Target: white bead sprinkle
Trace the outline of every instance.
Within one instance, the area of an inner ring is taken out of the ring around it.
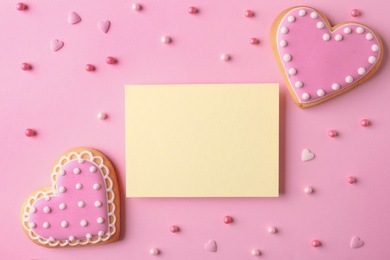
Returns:
[[[304,9],[300,9],[302,10],[299,10],[299,16],[305,16],[306,15],[306,11]]]
[[[83,208],[85,206],[85,202],[84,201],[80,201],[77,203],[78,207]]]
[[[286,54],[283,56],[283,60],[287,62],[291,61],[292,57],[290,54]]]
[[[30,222],[29,225],[30,228],[36,228],[36,224],[34,222]]]
[[[48,222],[44,222],[43,225],[44,228],[47,229],[50,227],[50,223]]]
[[[66,174],[65,170],[61,169],[60,169],[58,173],[58,174],[62,176]]]
[[[352,32],[351,28],[347,27],[345,28],[343,29],[345,30],[343,30],[345,34],[350,34]]]
[[[318,22],[317,24],[317,28],[322,29],[326,26],[325,25],[323,22]]]
[[[82,220],[80,223],[81,226],[86,227],[88,224],[89,223],[85,220]]]
[[[353,81],[353,77],[351,76],[347,76],[345,79],[346,82],[348,83],[352,83]]]
[[[342,35],[338,34],[335,36],[335,40],[337,41],[341,41],[343,39]]]
[[[377,44],[373,44],[371,47],[371,50],[377,52],[379,50],[379,46]]]
[[[310,94],[306,93],[303,93],[302,96],[303,101],[304,100],[308,100],[310,98]]]
[[[64,186],[60,186],[62,187],[59,187],[58,191],[61,193],[62,193],[66,192],[66,188]]]
[[[294,16],[290,15],[292,16],[290,16],[287,18],[288,22],[292,23],[296,21],[294,20],[296,20]]]
[[[318,91],[317,89],[317,94],[319,97],[323,97],[325,95],[325,91],[323,89],[319,89]]]
[[[280,46],[282,47],[286,47],[287,46],[287,42],[285,40],[281,40],[279,43]]]
[[[289,75],[296,75],[297,74],[297,70],[294,68],[290,68],[288,71]]]
[[[101,224],[104,223],[104,218],[100,217],[98,218],[97,219],[97,223]]]
[[[287,34],[289,31],[287,27],[282,27],[280,30],[281,33],[283,34]]]
[[[61,203],[59,206],[59,207],[61,210],[65,210],[67,206],[65,203]]]
[[[99,190],[101,187],[101,185],[97,183],[96,182],[93,186],[94,191],[95,190]]]
[[[367,41],[368,40],[372,40],[374,38],[372,33],[367,33],[366,36]]]
[[[360,34],[364,33],[364,29],[361,27],[357,27],[356,30],[357,33]]]
[[[95,201],[94,205],[96,206],[94,207],[101,207],[102,206],[102,202],[98,201]]]
[[[370,64],[374,64],[376,61],[376,57],[372,56],[370,56],[368,60],[368,61]]]
[[[360,75],[364,75],[366,73],[366,69],[362,67],[358,69],[358,74]]]
[[[69,241],[74,241],[75,239],[75,237],[73,236],[69,236]]]
[[[83,185],[81,183],[77,183],[75,186],[75,188],[79,190],[83,188]]]
[[[328,35],[327,33],[323,34],[323,38],[322,36],[323,40],[328,41],[332,38],[331,37],[329,34]]]
[[[91,166],[89,169],[90,172],[92,173],[96,172],[97,168],[95,166]]]
[[[300,81],[296,81],[298,82],[294,82],[296,83],[294,84],[296,88],[301,88],[303,85],[304,84]]]
[[[89,233],[87,233],[86,236],[87,239],[91,239],[92,237],[93,236]]]
[[[338,83],[334,83],[333,85],[332,83],[332,89],[335,90],[339,90],[340,89],[340,85]]]
[[[104,232],[103,231],[99,231],[98,234],[98,236],[102,237],[103,235],[104,237]]]
[[[69,224],[68,221],[65,220],[61,222],[61,227],[66,228],[70,225]]]
[[[46,205],[43,209],[43,212],[47,214],[51,212],[51,208],[47,206]]]
[[[310,15],[310,17],[314,19],[318,17],[318,14],[316,12],[312,12]]]
[[[31,205],[29,212],[30,213],[36,213],[37,211],[36,207],[32,206]]]
[[[80,169],[76,167],[76,168],[73,169],[73,173],[76,174],[80,174],[81,170]]]

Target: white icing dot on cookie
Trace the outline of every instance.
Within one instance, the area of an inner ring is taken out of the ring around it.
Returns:
[[[296,75],[297,74],[297,70],[294,68],[290,68],[288,71],[289,75]]]
[[[32,206],[31,205],[29,212],[32,213],[36,213],[37,211],[36,207]]]
[[[67,206],[65,203],[61,203],[60,205],[59,203],[59,207],[61,210],[65,210]]]
[[[306,11],[304,9],[300,9],[302,10],[299,10],[299,16],[305,16],[306,15]]]
[[[73,173],[76,174],[80,174],[81,170],[80,169],[76,167],[76,168],[73,169]]]
[[[58,174],[62,176],[66,174],[65,170],[61,169],[60,169],[58,173],[60,173]]]
[[[48,222],[44,222],[43,224],[43,228],[48,229],[50,227],[50,223]]]
[[[85,202],[83,201],[79,201],[77,205],[79,206],[77,207],[83,208],[85,206]]]
[[[335,40],[337,41],[341,41],[343,39],[342,35],[338,34],[335,36]]]
[[[89,169],[89,171],[93,173],[97,171],[95,170],[97,170],[95,166],[91,166]]]
[[[316,12],[312,12],[310,15],[310,17],[314,19],[318,17],[318,14]]]
[[[51,199],[51,197],[49,196],[45,196],[45,201],[50,201]]]
[[[376,61],[376,57],[372,56],[370,56],[368,60],[368,61],[370,64],[374,64]]]
[[[296,88],[300,88],[303,87],[303,83],[300,81],[296,81],[298,82],[294,82],[296,83],[294,84]]]
[[[325,95],[325,91],[323,89],[319,89],[317,92],[317,94],[319,97],[323,97]]]
[[[318,22],[317,24],[317,28],[322,29],[326,26],[325,25],[323,22]]]
[[[46,205],[43,209],[43,212],[47,214],[51,212],[51,208],[47,206]]]
[[[75,239],[75,237],[73,236],[69,236],[69,241],[74,241]]]
[[[328,34],[327,33],[323,34],[323,38],[322,36],[323,40],[328,41],[330,40],[331,36]]]
[[[101,187],[101,185],[97,183],[96,182],[93,186],[94,191],[95,190],[99,190]]]
[[[81,183],[77,183],[75,186],[75,188],[79,190],[83,188],[83,185]]]
[[[347,76],[345,79],[346,82],[348,83],[352,83],[353,81],[353,77],[351,76]]]
[[[82,220],[80,223],[81,226],[86,227],[88,224],[89,223],[85,220]]]
[[[356,30],[357,33],[360,34],[364,33],[364,29],[361,27],[357,27]]]
[[[101,207],[102,206],[102,202],[100,201],[95,201],[94,205],[96,206],[94,207]]]
[[[100,217],[98,218],[97,219],[97,223],[101,224],[104,223],[104,218]]]
[[[350,34],[352,32],[351,28],[347,27],[345,28],[343,29],[345,30],[343,30],[345,34]]]
[[[81,158],[81,159],[78,160],[79,165],[80,164],[82,164],[86,161],[85,160]]]
[[[62,193],[66,192],[66,188],[64,186],[60,186],[62,187],[59,187],[58,191],[61,193]]]
[[[338,83],[334,83],[333,85],[332,83],[332,89],[335,90],[339,90],[340,89],[340,85]]]
[[[104,237],[104,232],[103,231],[99,231],[98,234],[98,236],[102,237],[103,235]]]
[[[70,225],[69,224],[68,221],[65,220],[61,222],[61,227],[66,228]]]
[[[52,237],[49,237],[49,241],[54,242],[56,240]]]
[[[364,75],[366,73],[366,69],[362,67],[358,69],[358,74],[360,75]]]
[[[290,16],[287,18],[288,22],[292,23],[295,22],[295,17],[291,15],[292,16]]]
[[[368,40],[372,40],[374,38],[372,33],[367,33],[366,36],[367,41]]]
[[[287,27],[282,27],[280,30],[281,33],[283,34],[287,34],[289,31]]]
[[[377,44],[373,44],[371,48],[371,50],[377,52],[379,50],[379,46]]]
[[[287,46],[287,42],[285,40],[281,40],[279,43],[280,46],[282,47],[286,47]]]
[[[303,92],[302,97],[304,100],[308,100],[310,98],[310,94],[306,93],[304,93]]]
[[[89,233],[87,233],[86,236],[87,239],[91,239],[92,237],[93,236]]]
[[[30,228],[36,228],[36,224],[34,222],[30,222],[29,225]]]
[[[291,61],[292,57],[290,54],[286,54],[283,56],[283,60],[287,62]]]

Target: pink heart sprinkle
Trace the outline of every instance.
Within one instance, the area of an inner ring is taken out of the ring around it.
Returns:
[[[370,72],[378,67],[382,58],[382,44],[377,34],[365,25],[351,22],[341,24],[336,27],[330,28],[325,17],[323,17],[314,9],[306,7],[295,7],[284,14],[278,24],[274,45],[277,49],[278,58],[283,68],[283,74],[292,95],[299,106],[307,107],[318,101],[324,101],[355,86],[371,76]]]
[[[51,42],[51,46],[52,50],[53,51],[55,52],[59,50],[64,46],[64,42],[57,39],[53,39]]]
[[[110,27],[110,22],[109,20],[106,20],[98,22],[97,27],[98,25],[98,29],[105,33],[107,33]]]
[[[204,249],[211,252],[217,252],[217,245],[215,241],[214,240],[210,240],[204,245]]]
[[[350,243],[351,248],[356,248],[354,249],[362,247],[364,245],[364,241],[359,238],[360,237],[354,236],[351,240],[351,245]]]
[[[76,24],[80,22],[81,20],[81,18],[77,13],[73,12],[69,12],[68,17],[68,23],[71,24]]]

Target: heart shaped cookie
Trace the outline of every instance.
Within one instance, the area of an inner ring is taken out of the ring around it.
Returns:
[[[120,220],[119,207],[120,198],[115,169],[107,157],[99,151],[88,148],[75,148],[66,152],[55,162],[51,175],[52,187],[45,187],[36,191],[26,199],[22,207],[21,218],[24,230],[31,240],[37,244],[48,247],[66,247],[101,244],[118,241],[120,230]]]
[[[291,95],[298,106],[304,108],[321,103],[349,90],[366,80],[374,74],[382,61],[383,53],[383,47],[380,37],[371,29],[365,25],[353,22],[342,23],[332,27],[326,17],[319,11],[310,7],[300,6],[290,8],[282,12],[273,23],[271,31],[271,44],[285,82]]]

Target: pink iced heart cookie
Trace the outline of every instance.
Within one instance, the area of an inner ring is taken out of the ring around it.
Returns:
[[[69,12],[68,17],[68,23],[71,24],[76,24],[80,22],[81,20],[81,18],[77,13],[73,12]]]
[[[350,247],[355,249],[358,248],[362,247],[364,245],[364,241],[359,238],[360,237],[355,236],[353,237],[352,237],[350,245]]]
[[[105,33],[107,33],[110,27],[110,22],[109,20],[106,20],[98,22],[97,26],[99,30],[100,30]]]
[[[383,45],[378,35],[366,25],[352,22],[347,22],[331,27],[327,18],[316,9],[302,6],[290,8],[282,12],[273,23],[271,33],[271,43],[282,74],[291,95],[298,106],[304,108],[318,104],[345,92],[366,80],[373,75],[381,63],[383,55]]]
[[[113,166],[107,157],[97,150],[86,148],[75,148],[66,152],[56,161],[51,174],[52,186],[39,189],[27,198],[22,208],[22,225],[26,233],[33,242],[46,247],[66,247],[109,243],[118,240],[120,231],[119,206],[119,193],[115,171]]]

